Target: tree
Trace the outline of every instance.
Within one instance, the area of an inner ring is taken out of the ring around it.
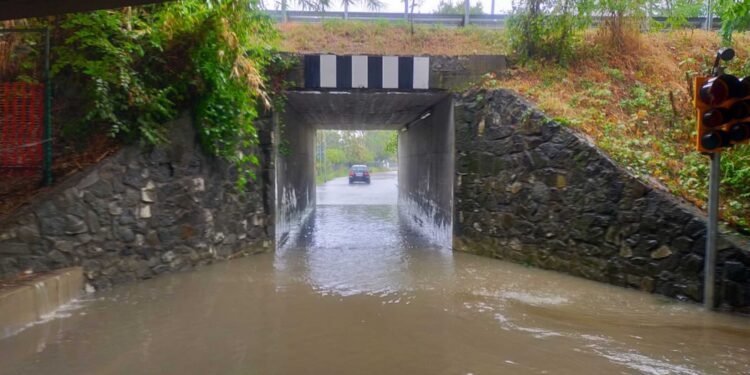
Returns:
[[[398,150],[398,133],[393,131],[385,147],[385,150],[389,156],[397,156]]]
[[[434,12],[436,14],[457,14],[464,15],[464,2],[459,0],[454,4],[452,0],[440,0],[438,7]],[[471,6],[469,14],[472,15],[479,15],[484,14],[483,9],[482,3],[478,1],[475,5]]]
[[[594,0],[523,0],[514,4],[513,13],[509,20],[509,34],[512,47],[522,60],[534,58],[551,59],[559,63],[564,63],[571,53],[574,40],[582,30],[589,26],[591,22],[591,15],[595,8]]]
[[[303,10],[312,10],[325,12],[331,5],[331,0],[292,0],[297,4],[302,7]],[[345,12],[348,12],[349,5],[360,4],[365,6],[371,10],[377,10],[381,8],[383,4],[381,0],[341,0],[341,4],[345,7]],[[286,8],[285,5],[288,0],[282,0],[282,7]]]
[[[733,32],[747,30],[750,26],[750,1],[744,0],[717,0],[715,9],[716,14],[721,18],[721,27],[720,32],[724,44],[729,45],[732,41],[732,36]]]
[[[405,2],[405,9],[410,12],[408,14],[410,25],[410,31],[413,36],[414,32],[414,11],[416,7],[421,6],[422,2],[422,0],[411,0],[411,4],[409,7],[409,0],[404,0]]]
[[[616,49],[621,50],[627,47],[628,39],[628,35],[639,35],[641,23],[646,16],[649,5],[649,0],[598,0],[597,5],[597,11],[604,16],[602,27],[608,35],[610,39],[610,46]]]
[[[343,150],[336,148],[330,148],[325,151],[326,161],[331,165],[340,165],[346,163],[346,156]]]
[[[656,1],[651,8],[651,16],[657,16],[666,17],[665,25],[674,29],[684,27],[688,25],[688,19],[692,17],[698,17],[703,14],[704,6],[704,0],[664,0],[662,1]]]

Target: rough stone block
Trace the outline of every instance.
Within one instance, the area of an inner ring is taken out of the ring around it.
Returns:
[[[91,193],[95,196],[101,199],[107,199],[111,197],[114,192],[112,186],[108,181],[104,180],[100,180],[95,183],[86,189],[87,191]]]
[[[16,237],[20,241],[26,243],[37,243],[41,242],[41,237],[38,226],[34,223],[32,224],[19,227],[16,232]]]
[[[152,214],[151,213],[151,205],[146,204],[139,206],[138,214],[139,218],[144,219],[151,218]]]
[[[122,207],[119,206],[118,202],[110,202],[107,209],[110,215],[115,216],[117,216],[122,215],[123,211]]]
[[[88,232],[88,228],[84,220],[77,216],[73,215],[66,215],[66,221],[65,234],[72,235]]]
[[[0,254],[7,255],[19,255],[28,254],[31,252],[31,248],[29,244],[20,242],[0,242]]]
[[[127,243],[132,242],[135,240],[135,234],[132,229],[126,226],[118,226],[116,229],[116,233],[118,238],[123,241]]]

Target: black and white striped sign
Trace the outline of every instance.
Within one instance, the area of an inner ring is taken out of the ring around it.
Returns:
[[[304,55],[304,68],[305,88],[331,88],[344,89],[359,88],[382,89],[429,89],[429,57],[405,56],[356,56],[320,55]]]

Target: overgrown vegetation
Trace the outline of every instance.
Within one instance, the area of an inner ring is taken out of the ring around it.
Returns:
[[[486,87],[509,87],[532,99],[546,112],[564,124],[577,129],[588,136],[616,161],[644,179],[653,179],[668,189],[705,209],[708,189],[708,158],[694,151],[695,135],[695,118],[691,94],[691,76],[705,73],[713,61],[712,52],[721,46],[721,39],[717,34],[697,30],[641,34],[637,46],[627,53],[609,48],[602,34],[595,31],[584,34],[579,44],[575,44],[567,67],[544,61],[531,61],[513,71],[509,77],[487,77]],[[742,231],[750,229],[750,146],[737,146],[722,157],[722,214],[724,219]],[[750,34],[737,34],[734,39],[739,58],[730,64],[729,71],[740,76],[750,75]]]
[[[550,60],[559,63],[566,63],[584,30],[598,22],[600,26],[599,31],[604,35],[608,46],[625,50],[633,48],[639,33],[650,28],[669,28],[676,29],[687,26],[687,18],[705,15],[708,4],[702,0],[522,0],[514,4],[513,13],[509,21],[510,40],[512,49],[521,60],[540,59]],[[714,15],[720,17],[722,21],[721,33],[725,44],[731,43],[732,32],[746,30],[750,24],[750,1],[720,0],[713,6]],[[660,16],[665,18],[664,22],[652,21],[651,16]]]
[[[731,44],[733,32],[747,30],[750,26],[750,2],[742,0],[743,1],[731,0],[716,0],[716,14],[721,18],[722,22],[721,32],[724,44]]]
[[[488,87],[509,86],[535,99],[541,107],[564,123],[583,131],[616,160],[643,178],[655,178],[672,191],[704,208],[707,196],[708,159],[694,151],[695,125],[691,86],[693,76],[708,73],[714,50],[733,41],[740,57],[731,64],[730,71],[739,76],[750,75],[750,40],[746,34],[736,35],[750,26],[750,4],[746,1],[720,0],[715,3],[714,14],[722,19],[721,41],[716,34],[699,31],[675,31],[671,33],[652,33],[648,30],[669,28],[675,29],[686,25],[687,18],[704,14],[706,4],[701,0],[525,0],[518,3],[509,26],[511,47],[524,65],[507,80],[488,79]],[[723,215],[725,219],[744,232],[750,231],[750,147],[740,146],[727,153],[722,160]],[[593,14],[599,17],[600,26],[595,32],[587,31],[594,19]],[[664,23],[654,22],[648,17],[658,15],[667,17]]]
[[[252,175],[252,165],[257,163],[257,157],[250,150],[257,141],[256,129],[253,123],[259,112],[270,105],[266,69],[273,56],[277,35],[271,20],[263,14],[256,0],[183,0],[164,4],[67,15],[54,18],[28,21],[33,26],[51,26],[53,31],[52,69],[58,106],[54,122],[64,125],[58,138],[77,139],[85,143],[93,135],[105,132],[111,137],[126,142],[141,140],[151,144],[168,142],[170,129],[164,127],[182,111],[190,110],[194,116],[200,142],[206,151],[234,163],[240,169],[239,185],[244,185]]]
[[[587,0],[530,0],[517,3],[513,14],[508,23],[511,46],[520,59],[524,61],[534,58],[550,59],[559,62],[563,62],[567,60],[572,52],[572,48],[581,30],[589,26],[591,20],[590,16],[593,9],[592,1]]]

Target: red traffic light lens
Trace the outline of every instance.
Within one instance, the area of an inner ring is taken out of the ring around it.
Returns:
[[[729,98],[730,94],[730,89],[727,83],[720,77],[716,77],[707,81],[700,89],[699,94],[701,101],[710,106],[715,106],[720,104]]]
[[[701,145],[704,149],[711,150],[716,149],[721,147],[725,147],[729,145],[729,134],[726,132],[716,130],[718,131],[712,131],[705,134],[701,137]]]
[[[730,139],[735,142],[741,142],[750,139],[750,123],[739,123],[732,126],[729,131]]]

